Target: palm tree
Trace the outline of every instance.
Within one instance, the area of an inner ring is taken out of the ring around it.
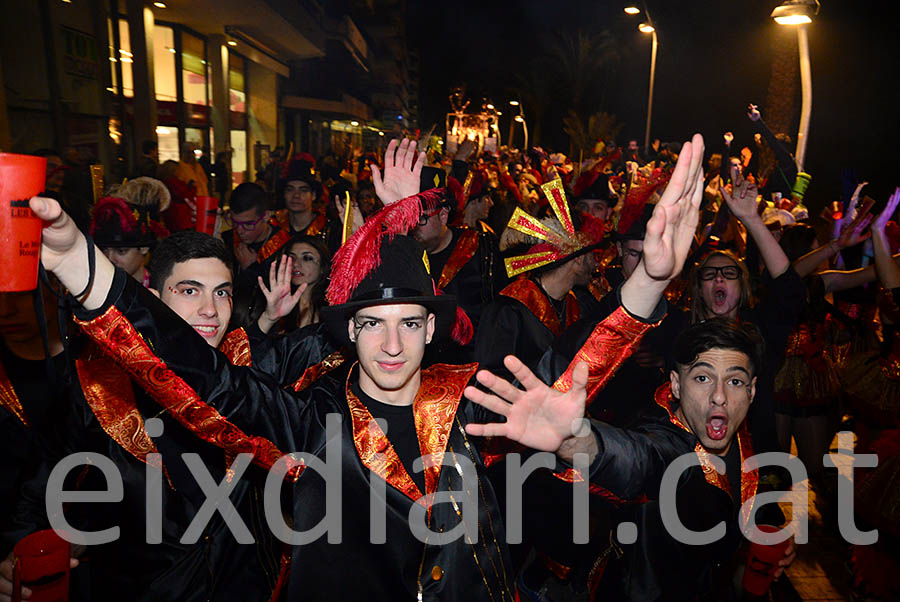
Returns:
[[[570,137],[570,156],[574,156],[575,151],[579,153],[579,164],[585,154],[589,155],[593,153],[595,143],[599,140],[605,140],[614,139],[623,128],[623,124],[618,123],[614,115],[602,111],[591,115],[586,123],[573,108],[563,120],[565,133]]]

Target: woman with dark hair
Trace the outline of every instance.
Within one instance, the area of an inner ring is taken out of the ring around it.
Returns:
[[[762,293],[758,302],[754,304],[750,272],[744,262],[730,251],[715,250],[701,259],[691,273],[689,284],[692,295],[691,323],[716,318],[723,318],[756,324],[766,340],[768,351],[765,365],[759,374],[756,398],[750,409],[749,422],[755,450],[760,453],[780,450],[775,424],[774,381],[776,372],[782,361],[787,340],[797,321],[805,299],[805,287],[782,249],[762,220],[758,211],[758,191],[755,183],[742,177],[740,172],[734,165],[731,170],[731,184],[719,189],[732,215],[740,220],[756,247],[767,271],[760,283]],[[786,486],[790,483],[776,483],[782,478],[774,470],[766,470],[762,478],[770,481],[772,485]]]
[[[266,302],[265,308],[257,318],[257,324],[262,332],[268,333],[277,325],[276,332],[280,334],[318,323],[319,319],[319,309],[326,305],[325,294],[329,281],[331,256],[325,243],[318,237],[301,235],[295,237],[286,247],[287,251],[279,263],[273,262],[270,267],[269,286],[259,277],[259,289]]]

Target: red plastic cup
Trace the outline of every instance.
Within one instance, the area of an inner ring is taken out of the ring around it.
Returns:
[[[197,196],[195,200],[197,209],[196,231],[213,235],[216,223],[218,204],[218,199],[214,197],[204,196]]]
[[[783,559],[790,540],[789,538],[777,544],[768,544],[752,542],[750,546],[743,578],[743,588],[749,593],[756,596],[762,596],[767,593],[774,578],[774,574],[778,568],[778,562]],[[774,533],[782,529],[768,525],[757,525],[758,529],[765,533]]]
[[[41,193],[44,189],[46,173],[46,158],[0,152],[0,264],[3,268],[3,274],[0,278],[0,292],[13,292],[33,290],[37,285],[38,268],[41,240],[42,221],[33,214],[28,204],[30,198]]]
[[[70,544],[51,529],[37,532],[22,539],[14,548],[14,569],[12,602],[19,602],[21,598],[21,587],[28,587],[32,592],[29,602],[68,602],[69,587]]]

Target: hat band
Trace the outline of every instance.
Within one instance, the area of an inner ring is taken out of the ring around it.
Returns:
[[[377,300],[413,298],[425,296],[422,292],[415,289],[399,287],[388,287],[379,289],[354,297],[351,302]]]

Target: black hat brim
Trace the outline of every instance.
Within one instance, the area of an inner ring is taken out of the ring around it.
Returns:
[[[352,348],[354,344],[350,341],[347,324],[349,319],[359,310],[368,307],[400,304],[421,305],[435,315],[435,328],[432,340],[436,341],[449,339],[455,322],[457,304],[455,296],[451,295],[430,296],[392,297],[351,301],[340,305],[323,307],[319,312],[320,318],[336,341],[344,346]]]

